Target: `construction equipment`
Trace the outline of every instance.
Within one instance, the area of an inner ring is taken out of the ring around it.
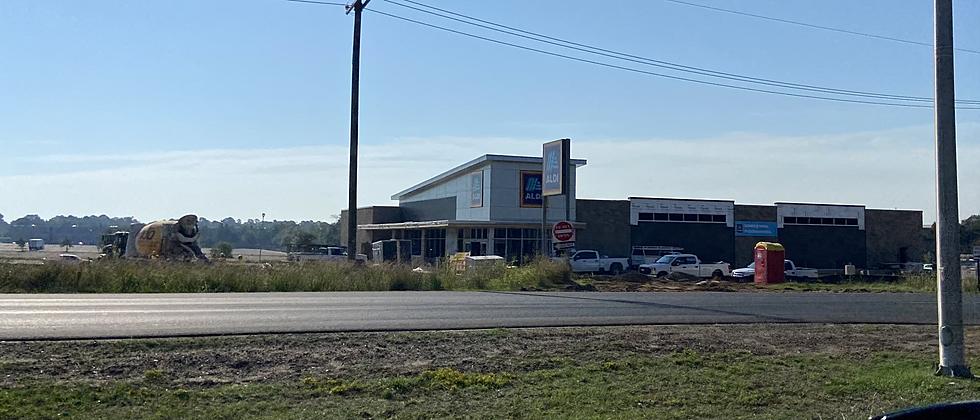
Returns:
[[[158,258],[189,261],[198,260],[207,262],[208,258],[203,252],[198,244],[199,231],[198,224],[198,217],[194,215],[186,215],[176,220],[169,219],[156,221],[145,225],[136,223],[132,224],[129,231],[112,230],[103,235],[100,243],[102,251],[104,257],[149,258]]]
[[[129,234],[127,231],[119,230],[113,226],[101,236],[99,246],[102,258],[117,258],[125,256]]]

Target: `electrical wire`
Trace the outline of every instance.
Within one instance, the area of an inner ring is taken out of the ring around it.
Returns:
[[[660,73],[563,54],[499,40],[449,28],[401,16],[373,8],[364,10],[395,19],[471,38],[532,52],[579,62],[651,76],[704,85],[729,88],[738,90],[800,98],[849,103],[899,107],[910,108],[932,108],[932,105],[873,101],[841,98],[786,92],[735,85],[702,80],[679,76]],[[285,0],[292,2],[347,6],[341,3],[325,2],[314,0]],[[980,110],[980,107],[957,107],[957,109],[974,110]]]
[[[823,86],[795,83],[724,72],[644,57],[607,49],[554,37],[473,17],[411,0],[400,0],[402,1],[451,15],[450,16],[401,3],[395,0],[386,0],[388,3],[451,20],[510,35],[583,52],[646,65],[706,76],[749,83],[836,95],[916,102],[932,103],[932,98],[832,88]],[[961,104],[980,105],[979,100],[956,100]],[[479,23],[470,22],[462,19],[469,19]]]
[[[623,66],[576,57],[525,46],[452,29],[381,11],[377,9],[364,9],[367,11],[400,20],[456,34],[489,42],[556,57],[585,63],[647,75],[699,84],[763,93],[793,97],[850,103],[915,108],[934,108],[930,105],[870,101],[839,98],[784,92],[707,81],[659,73]],[[960,107],[956,109],[980,110],[980,107]]]
[[[322,5],[347,6],[347,4],[343,3],[331,2],[311,0],[287,0],[285,1],[300,3],[318,4]]]
[[[933,44],[929,43],[892,37],[837,28],[786,19],[778,18],[716,7],[702,4],[679,0],[663,0],[672,3],[732,14],[772,21],[800,26],[810,28],[878,39],[928,47],[933,47]],[[958,51],[975,54],[980,54],[980,51],[971,49],[959,48],[953,48]]]

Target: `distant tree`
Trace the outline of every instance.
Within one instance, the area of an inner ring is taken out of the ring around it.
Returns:
[[[980,215],[974,215],[962,221],[960,231],[961,251],[964,253],[971,253],[973,245],[980,245]]]
[[[66,238],[61,241],[60,246],[61,246],[65,248],[65,252],[68,252],[70,248],[74,247],[73,246],[71,242],[68,238]]]
[[[282,245],[286,247],[292,246],[295,247],[304,247],[309,246],[315,243],[317,237],[313,233],[297,229],[295,229],[283,237]]]
[[[15,242],[21,252],[25,251],[25,249],[27,242],[25,239],[21,238],[15,241]]]
[[[299,231],[295,236],[295,241],[296,245],[301,246],[308,246],[314,244],[317,236],[310,232],[304,231]]]
[[[226,242],[221,242],[213,246],[211,250],[211,259],[224,258],[231,258],[233,251],[233,247],[230,243]]]

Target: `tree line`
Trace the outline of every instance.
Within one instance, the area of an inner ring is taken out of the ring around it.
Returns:
[[[226,242],[237,248],[284,249],[291,245],[325,244],[330,246],[339,244],[339,222],[309,221],[262,221],[258,219],[234,219],[229,217],[218,221],[200,218],[201,247],[211,247],[221,242]],[[140,222],[133,217],[85,216],[56,216],[46,220],[36,215],[28,215],[9,222],[0,213],[0,242],[6,243],[34,238],[44,239],[46,243],[98,244],[102,234],[114,229],[128,230],[130,224]],[[980,244],[980,214],[969,217],[961,222],[960,231],[961,253],[972,253],[972,247]]]
[[[335,245],[339,243],[339,226],[338,222],[310,221],[263,221],[256,219],[241,220],[228,217],[219,221],[203,218],[199,219],[200,237],[199,241],[202,247],[211,247],[223,242],[230,244],[235,248],[285,249],[291,245],[301,245],[318,244]],[[6,243],[37,238],[41,239],[50,244],[70,243],[75,244],[98,245],[102,235],[111,231],[122,230],[128,231],[131,224],[141,222],[133,217],[86,216],[82,217],[70,216],[56,216],[46,220],[36,215],[28,215],[9,222],[0,213],[0,242]]]

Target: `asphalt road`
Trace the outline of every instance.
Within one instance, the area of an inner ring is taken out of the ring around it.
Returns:
[[[0,294],[0,340],[147,337],[293,332],[447,329],[640,324],[757,323],[874,323],[935,324],[937,311],[934,294],[864,293],[730,293],[708,292],[658,293],[571,293],[477,292],[343,292],[336,293],[160,294],[42,295]],[[980,297],[968,294],[964,299],[964,315],[967,324],[980,325]]]

